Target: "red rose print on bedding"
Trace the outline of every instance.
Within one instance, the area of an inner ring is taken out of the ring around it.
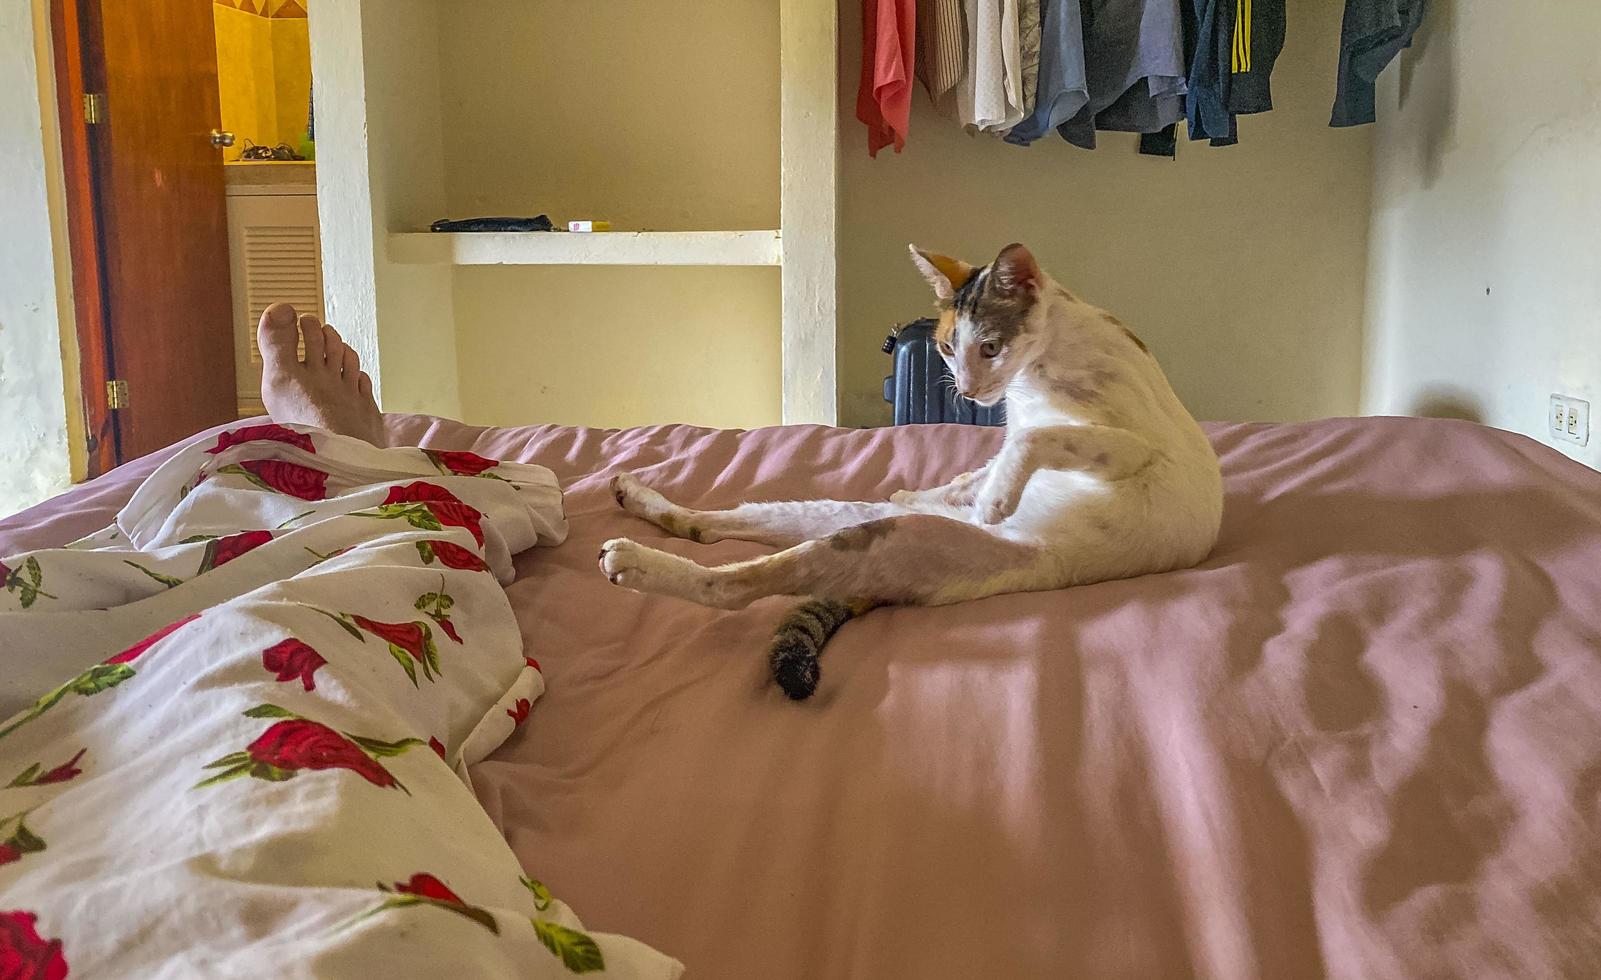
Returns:
[[[295,463],[277,460],[245,460],[235,464],[231,464],[218,468],[217,473],[243,476],[251,483],[262,489],[276,492],[309,501],[326,500],[328,473]]]
[[[88,750],[80,749],[70,760],[44,772],[40,772],[41,764],[34,763],[8,783],[6,788],[45,785],[67,782],[81,774],[82,770],[75,766]]]
[[[0,820],[0,867],[21,860],[25,855],[46,850],[46,842],[30,831],[25,824],[26,811]],[[8,976],[0,971],[0,977]]]
[[[0,730],[0,739],[42,715],[72,693],[86,698],[116,686],[134,676],[136,671],[129,665],[154,645],[185,625],[199,618],[199,613],[193,615],[164,627],[113,657],[81,673],[71,680],[41,697],[31,708]]]
[[[252,550],[273,540],[272,532],[265,530],[252,530],[217,538],[209,542],[199,570],[203,572],[219,567]]]
[[[433,627],[424,621],[394,622],[381,621],[360,614],[328,610],[306,605],[311,609],[332,620],[354,638],[366,643],[368,636],[376,637],[400,665],[415,686],[419,684],[416,667],[420,664],[424,678],[434,682],[442,673],[438,645],[434,638]],[[427,592],[414,602],[414,608],[422,612],[448,637],[458,645],[464,642],[450,614],[455,601],[447,592]]]
[[[59,939],[47,940],[36,929],[37,917],[35,913],[20,910],[0,911],[0,976],[8,980],[63,980],[68,974],[68,964],[63,954],[63,945]]]
[[[447,760],[447,755],[445,745],[436,737],[430,737],[428,744],[431,749],[439,756],[441,760]]]
[[[473,551],[448,541],[440,540],[416,541],[416,546],[425,565],[432,565],[436,559],[446,567],[457,570],[488,571],[490,567]]]
[[[316,452],[310,435],[293,430],[277,424],[264,424],[243,427],[220,434],[216,444],[205,452],[214,456],[234,446],[256,441],[271,441],[287,444],[313,454]]]
[[[414,603],[414,607],[432,619],[448,637],[458,644],[463,642],[452,621],[449,612],[454,607],[454,599],[449,595],[441,591],[427,593],[419,597]]]
[[[312,647],[298,639],[287,638],[263,651],[262,662],[265,669],[276,674],[276,680],[283,682],[301,681],[306,692],[315,690],[314,673],[326,664],[326,660]]]
[[[352,615],[352,619],[360,628],[401,649],[420,662],[425,659],[425,626],[419,622],[393,623],[380,622],[358,615]]]
[[[155,644],[182,627],[198,619],[200,614],[196,613],[163,627],[116,655],[103,662],[107,664],[124,664],[134,661]]]
[[[528,657],[524,659],[528,667],[529,666],[542,674],[542,668],[536,659]]]
[[[231,753],[203,767],[222,770],[195,784],[196,789],[246,776],[270,782],[281,782],[294,777],[301,771],[343,770],[355,773],[372,785],[382,788],[394,787],[410,793],[378,760],[384,757],[396,756],[423,742],[415,737],[387,742],[341,732],[272,704],[262,704],[244,712],[245,717],[279,719],[242,751]]]
[[[469,451],[442,451],[423,449],[424,453],[441,473],[446,475],[475,476],[485,475],[492,478],[499,478],[485,472],[500,465],[500,461],[486,458]]]
[[[386,643],[391,654],[403,668],[415,686],[418,684],[415,663],[422,665],[424,678],[435,681],[440,671],[438,651],[430,628],[422,622],[388,623],[376,621],[360,616],[351,616],[352,621],[361,629],[377,637]]]
[[[507,709],[506,714],[514,721],[514,728],[519,727],[525,722],[531,710],[531,701],[525,697],[517,700],[513,708]]]
[[[403,519],[417,529],[438,531],[448,526],[465,528],[471,533],[479,546],[484,544],[480,512],[457,498],[447,490],[434,484],[419,481],[403,486],[392,486],[385,500],[373,511],[357,512],[351,515],[384,519]]]
[[[0,561],[0,582],[7,593],[17,593],[20,606],[24,609],[30,609],[40,597],[56,599],[56,596],[43,590],[43,571],[36,557],[30,556],[18,568],[13,569]]]
[[[433,875],[425,873],[413,874],[407,883],[394,883],[393,890],[398,893],[416,895],[421,897],[463,904],[460,898]]]
[[[395,882],[391,887],[379,882],[377,888],[390,897],[380,905],[352,920],[353,924],[371,916],[393,909],[430,905],[461,915],[484,927],[495,935],[499,935],[499,926],[493,915],[484,909],[468,904],[443,882],[432,874],[420,872],[414,874],[405,882]]]

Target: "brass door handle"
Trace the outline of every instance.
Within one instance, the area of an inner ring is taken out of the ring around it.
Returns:
[[[212,145],[219,148],[230,147],[234,145],[235,141],[235,135],[231,132],[217,129],[213,129],[210,134],[210,141]]]

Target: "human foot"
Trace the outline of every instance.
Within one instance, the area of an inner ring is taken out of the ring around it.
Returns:
[[[382,417],[373,397],[371,379],[361,368],[358,353],[343,342],[336,330],[310,314],[297,316],[291,305],[279,302],[264,310],[258,328],[258,343],[264,362],[262,397],[265,407],[275,421],[312,425],[383,447],[386,443]],[[297,342],[303,339],[305,354],[303,362],[297,352]]]

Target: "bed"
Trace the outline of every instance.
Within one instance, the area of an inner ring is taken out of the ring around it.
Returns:
[[[869,499],[947,479],[992,454],[1002,433],[981,427],[925,426],[861,431],[798,427],[736,432],[672,426],[612,432],[551,426],[488,430],[414,415],[389,417],[395,440],[549,466],[567,491],[568,541],[522,554],[510,593],[528,652],[542,662],[548,690],[522,729],[471,773],[480,800],[517,854],[594,927],[634,936],[684,961],[693,978],[1590,976],[1601,954],[1601,476],[1522,436],[1455,421],[1380,419],[1209,426],[1223,462],[1227,499],[1222,538],[1212,558],[1192,571],[937,609],[882,609],[846,627],[827,649],[818,696],[791,704],[767,679],[762,649],[785,599],[726,613],[613,588],[594,564],[600,542],[621,535],[710,561],[757,555],[754,544],[680,542],[618,510],[605,483],[626,468],[675,499],[715,508],[744,500],[824,495]],[[0,524],[0,554],[64,543],[104,525],[166,454],[158,453]]]

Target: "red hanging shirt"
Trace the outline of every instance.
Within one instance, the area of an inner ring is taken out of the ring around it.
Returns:
[[[903,148],[908,133],[916,43],[915,0],[862,0],[863,18],[862,68],[855,115],[868,129],[869,156],[875,156],[880,149],[892,142],[897,153]]]

